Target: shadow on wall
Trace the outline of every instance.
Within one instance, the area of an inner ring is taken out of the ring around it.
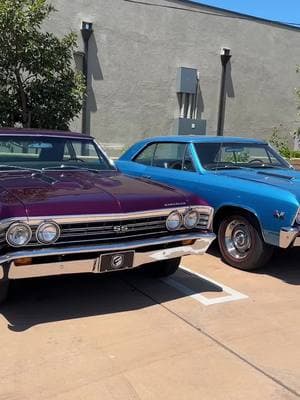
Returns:
[[[101,81],[105,79],[102,72],[101,65],[99,59],[98,49],[96,41],[94,35],[92,35],[89,42],[89,66],[88,70],[87,105],[87,113],[86,118],[87,124],[86,126],[87,134],[91,134],[91,113],[95,113],[97,110],[97,103],[95,95],[93,88],[93,81]]]
[[[91,113],[97,112],[97,103],[95,95],[93,88],[93,81],[100,81],[104,80],[104,79],[99,59],[97,43],[96,42],[94,35],[92,35],[89,41],[89,61],[87,83],[87,94],[86,127],[86,132],[89,136],[91,132]],[[75,53],[74,56],[76,70],[83,72],[83,53]]]
[[[233,87],[232,72],[231,61],[229,61],[227,65],[226,71],[225,84],[225,89],[224,104],[224,108],[223,119],[221,122],[221,129],[224,133],[225,134],[224,126],[226,117],[226,104],[227,98],[234,98],[235,96],[234,85]]]
[[[204,102],[201,87],[201,77],[198,84],[198,89],[197,102],[196,106],[197,114],[197,119],[202,119],[202,114],[204,111]]]
[[[202,118],[202,114],[204,111],[204,102],[201,87],[201,77],[199,81],[198,79],[197,90],[196,100],[195,109],[197,117],[196,119],[200,119]],[[180,112],[182,104],[182,93],[177,93],[177,98],[179,114],[180,114]],[[194,109],[194,99],[193,101],[193,111]],[[187,105],[185,110],[186,112],[187,114]]]
[[[227,70],[225,86],[225,90],[227,97],[232,98],[236,97],[235,96],[234,87],[233,85],[232,74],[231,62],[229,61],[227,66]]]
[[[224,108],[226,111],[226,101],[227,97],[230,98],[234,98],[235,94],[232,77],[232,73],[231,62],[229,61],[227,65],[226,71],[225,84],[225,89]],[[201,76],[198,82],[197,102],[195,107],[196,111],[197,119],[200,120],[202,119],[202,115],[205,110],[204,100],[203,97],[201,87]],[[177,97],[179,112],[180,113],[181,106],[182,102],[181,93],[177,93]],[[225,119],[225,115],[224,116],[224,120],[222,121],[223,127],[224,125]]]

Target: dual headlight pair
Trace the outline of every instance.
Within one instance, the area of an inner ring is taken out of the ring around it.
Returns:
[[[190,210],[184,214],[178,211],[173,211],[168,217],[166,221],[166,226],[169,231],[175,231],[181,229],[183,226],[187,229],[192,229],[196,228],[200,218],[200,213],[196,210]]]
[[[6,240],[9,245],[13,247],[20,247],[28,244],[32,237],[33,233],[31,228],[28,224],[24,223],[13,223],[8,229],[6,235]],[[39,243],[44,244],[49,244],[53,243],[57,241],[60,235],[60,228],[56,223],[51,221],[52,222],[44,222],[39,225],[35,233],[36,238]]]

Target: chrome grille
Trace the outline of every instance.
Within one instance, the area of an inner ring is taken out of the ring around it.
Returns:
[[[171,233],[167,229],[165,224],[167,216],[155,216],[157,217],[139,218],[134,218],[111,221],[83,222],[63,223],[59,224],[61,231],[61,235],[57,242],[50,246],[69,245],[83,243],[92,243],[122,241],[133,239],[150,238],[158,237],[164,235],[180,233],[187,230],[183,227],[177,231]],[[210,218],[210,214],[202,212],[196,229],[205,230],[209,229]],[[32,231],[32,238],[26,247],[44,246],[36,241],[36,235],[37,225],[31,225]],[[0,248],[4,249],[7,245],[5,238],[6,231],[0,232]]]
[[[70,243],[86,241],[92,242],[93,241],[101,241],[124,240],[132,237],[136,238],[141,236],[142,238],[146,235],[159,235],[167,233],[167,230],[165,224],[165,217],[159,217],[157,218],[122,221],[117,221],[106,223],[67,224],[61,225],[61,236],[57,243],[59,244],[64,243]]]
[[[198,228],[201,229],[207,229],[209,228],[208,224],[209,226],[209,220],[210,216],[208,214],[202,213],[200,215],[199,221],[197,225]]]

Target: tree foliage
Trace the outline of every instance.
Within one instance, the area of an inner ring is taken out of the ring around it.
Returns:
[[[270,142],[279,152],[282,156],[288,159],[293,158],[300,158],[300,150],[291,150],[290,146],[291,138],[299,143],[300,139],[300,127],[297,128],[292,132],[288,134],[284,134],[280,133],[280,129],[278,127],[274,127],[273,132],[270,138]],[[297,100],[297,105],[298,115],[300,115],[300,87],[295,88],[295,92]],[[300,66],[296,66],[296,73],[300,73]],[[279,126],[282,128],[282,125]]]
[[[84,80],[82,75],[73,71],[72,64],[73,52],[76,46],[76,35],[71,33],[61,38],[56,37],[53,33],[49,33],[42,30],[42,24],[54,10],[53,6],[45,0],[0,0],[0,126],[14,126],[19,125],[26,127],[57,129],[68,129],[69,122],[81,111],[83,96],[85,92]]]

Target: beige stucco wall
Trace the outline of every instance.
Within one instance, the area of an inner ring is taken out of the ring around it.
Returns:
[[[298,124],[294,90],[300,80],[296,72],[296,64],[300,62],[300,30],[270,24],[251,19],[227,18],[231,14],[209,15],[202,12],[213,11],[204,7],[192,6],[180,1],[150,0],[147,5],[121,0],[75,0],[71,2],[63,0],[51,0],[58,12],[53,15],[46,28],[62,34],[71,30],[78,32],[79,50],[82,46],[80,27],[82,20],[91,20],[94,24],[94,34],[90,42],[90,85],[88,106],[91,133],[103,142],[127,145],[146,136],[172,134],[174,120],[178,115],[178,103],[176,93],[176,71],[179,66],[197,68],[200,73],[201,99],[200,116],[207,121],[207,133],[213,135],[216,131],[221,67],[219,51],[221,47],[229,47],[233,55],[227,83],[225,134],[255,136],[268,138],[271,134],[272,127],[281,125],[284,132],[292,131]],[[80,120],[73,123],[73,129],[80,129]],[[178,7],[184,10],[168,7]]]

